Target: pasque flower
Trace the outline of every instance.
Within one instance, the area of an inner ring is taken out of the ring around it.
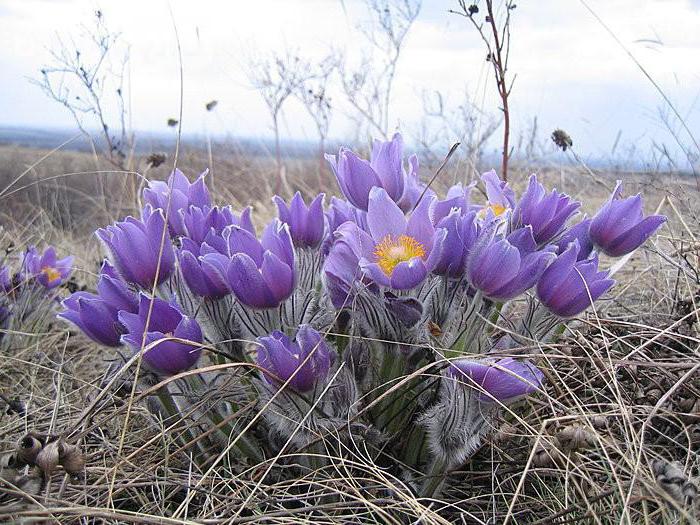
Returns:
[[[453,208],[452,212],[438,223],[438,227],[444,229],[446,233],[442,252],[433,270],[433,274],[454,278],[459,278],[464,274],[466,262],[479,234],[479,227],[476,217],[476,212],[473,211],[461,216],[460,209]]]
[[[404,212],[408,213],[414,209],[420,198],[423,193],[433,193],[429,188],[426,192],[426,185],[419,179],[419,161],[417,156],[414,154],[408,158],[409,171],[404,173],[404,191],[397,203]]]
[[[557,253],[561,254],[567,249],[572,242],[577,241],[579,246],[579,250],[577,258],[580,261],[588,258],[594,248],[593,243],[590,237],[590,227],[592,219],[586,218],[565,231],[555,242],[557,249]]]
[[[403,142],[401,135],[397,132],[389,142],[375,140],[369,162],[359,157],[353,152],[345,148],[341,148],[337,157],[330,154],[326,156],[335,174],[342,192],[349,201],[356,207],[362,210],[368,210],[370,190],[374,187],[383,187],[393,202],[398,202],[404,194]]]
[[[160,284],[169,278],[174,269],[175,257],[170,240],[167,236],[163,240],[163,233],[165,226],[165,220],[161,209],[152,210],[147,205],[143,221],[129,216],[123,221],[102,229],[97,230],[96,234],[112,255],[112,261],[120,275],[128,282],[135,284],[145,289],[150,289],[155,284]]]
[[[482,218],[487,217],[489,213],[497,217],[509,210],[512,210],[516,205],[515,193],[506,182],[500,179],[494,170],[482,174],[481,179],[485,186],[488,203],[482,210],[480,216]]]
[[[231,259],[227,271],[227,275],[230,287],[241,303],[254,308],[271,308],[276,307],[291,295],[296,284],[295,265],[295,252],[288,226],[275,218],[265,229],[260,240],[247,230],[234,226],[230,228],[228,235],[229,252]]]
[[[183,238],[181,246],[177,253],[182,275],[190,290],[196,295],[215,299],[224,297],[231,292],[227,278],[227,274],[230,258],[218,249],[205,242],[199,245],[188,238]],[[226,241],[212,232],[207,238],[210,243],[214,239],[219,240],[225,250]]]
[[[483,402],[499,402],[505,404],[512,402],[539,389],[544,379],[543,373],[535,366],[525,361],[519,361],[512,358],[504,358],[497,360],[489,360],[477,361],[469,359],[460,359],[452,361],[447,372],[449,376],[479,392],[479,399]]]
[[[105,260],[97,286],[97,294],[81,291],[75,292],[63,301],[62,306],[66,309],[57,315],[74,324],[86,335],[98,343],[108,346],[120,346],[122,343],[120,338],[126,330],[119,320],[118,315],[120,311],[135,313],[138,309],[138,299],[137,294],[130,290],[127,284],[115,276],[109,264]]]
[[[43,254],[39,254],[35,247],[30,247],[25,254],[24,267],[28,276],[33,277],[44,287],[48,289],[52,289],[60,285],[66,281],[72,272],[73,256],[69,256],[62,259],[57,259],[55,247],[51,246],[45,250]]]
[[[445,229],[433,227],[430,217],[431,198],[424,198],[408,219],[384,189],[376,187],[370,193],[367,219],[369,234],[357,228],[353,231],[356,238],[354,244],[362,247],[360,266],[368,277],[377,284],[399,290],[411,289],[421,283],[438,262],[442,253],[446,233]]]
[[[504,238],[494,237],[495,225],[489,227],[485,228],[477,241],[467,262],[467,270],[469,281],[488,298],[499,301],[509,300],[521,294],[536,284],[549,263],[556,257],[549,250],[538,250],[530,226],[516,230]]]
[[[234,212],[230,206],[219,207],[215,206],[211,207],[207,206],[200,207],[192,205],[183,213],[183,221],[187,238],[199,244],[206,242],[211,243],[212,236],[216,236],[221,237],[225,229],[229,226],[239,226],[255,235],[255,230],[251,218],[251,207],[245,207],[239,216]]]
[[[257,363],[270,374],[264,374],[265,379],[272,383],[283,383],[292,378],[289,385],[298,392],[310,392],[315,386],[324,382],[335,359],[335,352],[331,350],[319,333],[308,325],[301,325],[298,330],[294,341],[280,331],[274,331],[268,336],[258,338]]]
[[[585,310],[616,283],[608,277],[608,272],[598,272],[598,256],[585,260],[577,260],[580,249],[578,241],[574,241],[544,272],[537,285],[537,294],[541,302],[554,314],[564,318],[576,316]]]
[[[306,248],[317,248],[323,239],[325,224],[323,206],[325,194],[321,193],[314,198],[311,203],[307,206],[300,192],[296,192],[289,205],[279,196],[274,196],[273,200],[277,207],[279,221],[288,224],[292,240],[295,246]]]
[[[516,227],[527,225],[532,227],[534,239],[540,246],[551,241],[564,230],[567,222],[577,211],[582,203],[572,200],[568,195],[552,190],[549,194],[542,184],[538,182],[537,178],[534,174],[530,176],[528,187],[516,206],[513,215],[513,222]]]
[[[365,278],[360,267],[360,260],[373,257],[373,243],[371,237],[354,222],[347,221],[338,227],[334,234],[335,240],[324,262],[323,272],[325,288],[335,308],[342,308],[351,307],[353,295],[358,286],[377,288],[369,280]]]
[[[659,215],[649,215],[645,219],[642,208],[643,204],[641,195],[625,198],[621,198],[622,188],[622,183],[618,181],[610,199],[594,216],[590,225],[590,236],[596,246],[609,256],[618,257],[631,253],[645,242],[667,220],[665,216]]]
[[[2,265],[4,266],[0,266],[0,289],[6,293],[10,293],[14,287],[13,285],[13,281],[11,272],[10,267]]]
[[[137,352],[143,348],[147,348],[143,356],[144,363],[155,372],[166,375],[173,375],[191,368],[197,361],[201,353],[202,333],[200,326],[195,320],[186,316],[175,306],[159,298],[151,298],[141,293],[137,314],[121,310],[117,316],[127,332],[121,338]]]
[[[143,190],[144,201],[155,209],[161,208],[165,212],[169,209],[167,213],[169,230],[173,236],[186,234],[183,216],[184,211],[192,205],[202,208],[211,204],[211,199],[204,181],[207,171],[201,174],[194,183],[190,183],[188,179],[179,169],[175,169],[169,177],[167,182],[161,181],[148,181],[148,187]]]

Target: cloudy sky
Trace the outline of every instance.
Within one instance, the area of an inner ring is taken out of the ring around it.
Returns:
[[[322,56],[331,44],[353,55],[366,44],[355,29],[364,17],[361,0],[197,0],[123,0],[116,2],[85,0],[1,0],[0,7],[0,67],[2,82],[0,101],[0,126],[70,127],[70,116],[26,80],[47,63],[58,39],[79,39],[82,24],[90,24],[94,9],[101,9],[109,26],[122,33],[122,40],[130,46],[131,123],[136,130],[167,131],[164,121],[179,114],[179,66],[174,26],[180,37],[184,75],[183,128],[190,133],[208,132],[241,136],[269,136],[269,120],[262,102],[244,74],[247,56],[290,49],[310,58]],[[675,141],[664,123],[662,98],[622,48],[588,10],[586,4],[603,20],[662,88],[694,130],[700,130],[700,1],[682,0],[521,0],[513,14],[511,73],[516,77],[511,104],[515,136],[524,131],[536,115],[543,138],[558,126],[570,132],[581,154],[601,157],[609,153],[619,133],[622,144],[648,151],[653,142],[671,144]],[[390,124],[409,135],[420,127],[422,92],[439,90],[449,103],[460,104],[466,92],[485,112],[499,113],[479,37],[463,19],[447,12],[456,6],[456,0],[423,0],[423,8],[407,40],[397,75]],[[286,137],[315,139],[315,129],[300,107],[290,103],[286,110],[282,131]],[[352,123],[344,113],[340,94],[335,95],[339,108],[333,118],[331,135],[340,138],[352,136]],[[202,106],[211,99],[220,100],[217,109],[208,115]]]

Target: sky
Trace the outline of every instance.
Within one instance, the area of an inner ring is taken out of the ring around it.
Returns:
[[[355,57],[367,44],[356,28],[367,20],[362,0],[149,0],[94,1],[90,0],[0,0],[0,70],[3,74],[0,101],[0,126],[61,128],[73,125],[70,114],[28,81],[49,63],[59,40],[80,42],[81,30],[92,23],[93,11],[100,9],[109,28],[120,33],[120,40],[129,50],[128,76],[130,121],[134,130],[168,132],[165,121],[180,114],[180,69],[177,42],[179,36],[183,70],[182,125],[186,133],[255,137],[270,137],[270,119],[262,100],[244,73],[250,58],[290,50],[312,60],[322,58],[331,46]],[[541,139],[559,127],[570,133],[580,155],[592,157],[609,155],[617,139],[616,155],[648,153],[656,142],[678,152],[674,132],[683,145],[690,142],[658,92],[627,53],[634,56],[674,104],[692,130],[700,130],[700,0],[521,0],[512,14],[512,44],[509,75],[515,78],[510,104],[514,140],[527,132],[536,116]],[[458,6],[456,0],[423,0],[422,9],[406,40],[397,71],[391,105],[390,128],[417,137],[423,116],[422,93],[441,92],[448,108],[462,103],[467,95],[485,114],[499,117],[499,108],[481,40],[467,21],[447,11]],[[282,125],[283,138],[316,140],[315,126],[297,102],[285,104]],[[341,140],[354,137],[355,128],[340,92],[332,91],[335,105],[330,136]],[[220,102],[214,111],[207,113],[203,105],[214,98]],[[618,44],[591,12],[604,21],[623,45]]]

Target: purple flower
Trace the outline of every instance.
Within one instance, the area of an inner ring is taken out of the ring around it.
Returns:
[[[231,259],[227,272],[230,287],[241,303],[254,308],[275,308],[291,295],[296,284],[295,267],[295,252],[288,226],[275,218],[265,229],[260,241],[250,232],[234,225],[229,232],[228,242]]]
[[[337,157],[330,155],[326,156],[335,174],[342,192],[349,201],[356,207],[362,210],[368,210],[370,190],[374,187],[384,188],[389,196],[395,203],[402,198],[404,191],[403,141],[400,134],[396,132],[391,141],[386,142],[375,140],[373,147],[370,161],[359,158],[355,153],[345,148],[341,148]]]
[[[475,212],[470,212],[466,215],[460,215],[459,209],[453,209],[451,213],[438,223],[438,227],[445,229],[446,233],[442,253],[433,270],[433,274],[454,278],[460,278],[464,273],[467,259],[478,237],[479,229]]]
[[[321,250],[324,256],[327,255],[336,237],[335,233],[343,223],[350,221],[358,224],[362,229],[366,229],[366,212],[352,206],[347,200],[343,200],[335,197],[331,197],[331,202],[325,214],[328,226]]]
[[[103,345],[116,347],[121,345],[121,336],[127,331],[118,318],[118,312],[123,311],[134,313],[138,310],[138,299],[135,293],[130,290],[126,283],[117,278],[113,277],[109,263],[105,262],[103,266],[97,287],[97,294],[79,291],[72,294],[61,303],[65,310],[57,315],[74,324],[86,335],[95,341]]]
[[[486,228],[478,240],[467,262],[467,272],[471,284],[488,298],[500,301],[505,301],[516,297],[535,285],[550,262],[556,257],[548,250],[537,250],[531,227],[527,226],[513,232],[505,238],[494,239],[494,227]]]
[[[187,238],[183,238],[181,247],[177,253],[181,271],[184,279],[192,293],[198,296],[217,299],[224,297],[231,292],[227,278],[227,274],[230,258],[205,242],[200,245]],[[222,238],[211,235],[210,238],[220,239],[225,248],[225,242]]]
[[[279,331],[274,331],[268,336],[258,338],[257,362],[262,368],[271,374],[263,374],[267,381],[271,383],[285,382],[293,376],[289,384],[296,392],[308,392],[314,389],[316,385],[324,382],[335,359],[335,352],[329,348],[320,334],[308,325],[301,325],[298,330],[294,341]]]
[[[449,188],[445,199],[436,199],[433,205],[432,216],[434,223],[438,223],[444,218],[448,216],[454,209],[458,210],[461,216],[469,212],[470,206],[470,195],[473,184],[468,185],[466,188],[460,183]]]
[[[364,282],[363,273],[360,267],[360,259],[370,259],[373,255],[373,242],[370,236],[355,223],[349,221],[342,224],[335,233],[335,240],[324,262],[323,273],[326,290],[335,308],[351,307],[355,283],[362,283],[368,287],[368,282]]]
[[[494,169],[480,176],[485,185],[488,203],[486,207],[482,209],[482,218],[486,216],[489,212],[497,217],[514,208],[516,204],[515,194],[505,181],[500,180]]]
[[[426,185],[420,181],[419,174],[419,163],[417,155],[413,154],[408,158],[409,172],[404,174],[404,191],[401,197],[397,203],[404,212],[408,213],[414,209],[420,197],[426,189]],[[432,193],[429,189],[425,194]]]
[[[170,240],[167,236],[163,239],[163,233],[165,226],[165,221],[162,210],[148,211],[143,220],[138,220],[132,217],[127,217],[125,221],[118,222],[111,226],[97,230],[97,235],[112,255],[112,260],[119,273],[126,281],[137,285],[145,289],[150,289],[155,284],[159,285],[169,278],[174,268],[175,256]]]
[[[578,261],[579,246],[578,241],[574,241],[544,272],[537,285],[537,294],[541,302],[552,312],[562,318],[574,317],[584,311],[596,300],[614,285],[615,281],[608,278],[608,272],[598,272],[598,260],[597,255],[588,260]]]
[[[230,206],[220,207],[216,206],[212,207],[209,206],[199,207],[192,205],[184,212],[183,219],[186,236],[190,239],[198,244],[208,241],[212,235],[221,236],[226,228],[233,225],[242,227],[255,235],[255,230],[251,218],[251,208],[247,207],[241,212],[240,216],[234,213]]]
[[[555,190],[548,193],[542,184],[537,181],[537,177],[533,173],[530,177],[528,187],[518,203],[513,214],[513,221],[516,226],[530,225],[533,230],[533,236],[538,245],[546,244],[553,239],[563,231],[567,222],[577,211],[581,203],[573,200],[567,195],[560,193]]]
[[[201,174],[194,183],[190,183],[188,179],[180,170],[176,169],[169,177],[167,182],[161,181],[148,181],[148,187],[143,190],[144,201],[155,209],[162,208],[164,215],[169,206],[168,223],[170,234],[174,236],[186,234],[183,216],[184,211],[188,209],[191,205],[202,208],[211,204],[211,198],[204,182],[207,171]]]
[[[34,247],[30,247],[25,254],[24,267],[28,275],[35,278],[44,287],[48,289],[52,289],[60,285],[66,281],[71,274],[74,257],[70,256],[57,260],[56,250],[53,246],[49,246],[41,256]]]
[[[307,206],[302,197],[300,192],[296,192],[291,201],[289,206],[278,196],[274,196],[273,200],[277,207],[278,211],[278,217],[281,222],[288,224],[292,240],[295,246],[307,248],[317,248],[323,239],[324,229],[324,219],[323,206],[325,195],[322,193],[315,197],[311,203]]]
[[[360,261],[360,266],[367,276],[379,285],[401,290],[414,288],[423,281],[429,272],[434,268],[441,256],[446,233],[442,227],[436,230],[430,219],[431,199],[425,198],[412,213],[408,219],[383,188],[373,188],[370,193],[367,217],[369,234],[357,229],[355,243],[363,247]]]
[[[593,243],[590,237],[589,232],[592,219],[586,217],[585,219],[568,229],[563,234],[555,243],[558,254],[562,254],[572,242],[577,241],[579,245],[578,260],[580,261],[588,258],[593,250]]]
[[[536,366],[524,361],[518,361],[512,358],[506,358],[495,361],[475,361],[468,359],[460,359],[453,361],[448,369],[448,375],[480,392],[479,399],[483,402],[499,402],[505,404],[510,403],[539,389],[544,379],[543,373]]]
[[[664,216],[660,215],[651,215],[644,218],[642,207],[642,198],[638,193],[635,197],[621,198],[622,184],[619,180],[610,199],[594,216],[590,225],[590,236],[596,246],[609,256],[620,257],[632,252],[640,246],[668,219]]]
[[[202,333],[200,326],[195,320],[184,315],[173,305],[159,298],[152,299],[141,293],[137,314],[123,311],[118,314],[119,320],[126,329],[126,334],[122,336],[123,341],[127,343],[136,351],[140,351],[142,347],[147,349],[143,355],[144,362],[153,371],[166,375],[173,375],[191,368],[197,361],[201,353]],[[176,338],[184,341],[176,341],[168,338]],[[153,343],[157,343],[148,349]]]
[[[11,293],[14,287],[13,285],[11,271],[9,267],[4,265],[0,267],[0,290],[4,291],[7,294]]]

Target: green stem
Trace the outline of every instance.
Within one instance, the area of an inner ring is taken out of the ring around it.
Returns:
[[[166,426],[169,426],[182,417],[180,410],[172,396],[167,384],[157,390],[157,396],[161,404],[168,416]],[[191,432],[189,428],[185,427],[182,430],[182,434],[181,439],[184,440],[182,444],[193,442],[196,443],[194,440],[194,436]]]
[[[420,463],[426,439],[425,430],[417,425],[412,427],[407,438],[404,459],[404,463],[411,466],[417,467]]]

